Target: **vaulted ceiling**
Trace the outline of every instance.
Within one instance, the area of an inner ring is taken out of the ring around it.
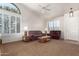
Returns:
[[[24,3],[25,6],[36,12],[37,12],[43,16],[47,18],[53,18],[57,17],[62,16],[66,13],[69,12],[70,7],[71,9],[72,7],[75,12],[75,10],[79,10],[79,3]]]

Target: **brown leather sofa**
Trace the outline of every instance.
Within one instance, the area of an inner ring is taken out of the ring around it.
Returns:
[[[42,36],[42,32],[40,31],[29,31],[29,38],[33,41],[39,39],[37,38]]]

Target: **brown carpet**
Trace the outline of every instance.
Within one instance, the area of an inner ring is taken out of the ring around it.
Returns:
[[[21,41],[12,43],[4,44],[2,46],[2,51],[1,49],[2,55],[6,55],[9,56],[7,55],[12,56],[79,56],[79,44],[76,44],[68,43],[63,40],[52,40],[46,43],[39,43],[37,39],[37,41],[27,42],[23,42]]]

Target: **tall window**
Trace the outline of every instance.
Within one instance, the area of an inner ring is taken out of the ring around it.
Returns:
[[[21,32],[20,31],[20,19],[21,18],[17,17],[17,23],[16,26],[17,24],[16,28],[17,26],[16,30],[17,28],[17,33]]]
[[[58,20],[52,20],[51,22],[50,20],[48,24],[49,30],[60,30],[60,21]]]
[[[15,33],[15,25],[16,27],[15,18],[14,16],[11,16],[11,33]]]
[[[4,15],[4,23],[3,21],[4,29],[4,33],[9,33],[9,19],[8,15],[4,14],[3,17]]]
[[[13,33],[20,33],[20,24],[21,14],[19,8],[14,4],[7,3],[3,3],[1,4],[0,2],[0,33],[8,33],[6,34]]]

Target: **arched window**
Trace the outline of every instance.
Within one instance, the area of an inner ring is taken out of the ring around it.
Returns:
[[[11,3],[0,3],[0,33],[9,33],[7,34],[12,33],[20,33],[20,25],[21,13],[19,9],[15,4]]]

